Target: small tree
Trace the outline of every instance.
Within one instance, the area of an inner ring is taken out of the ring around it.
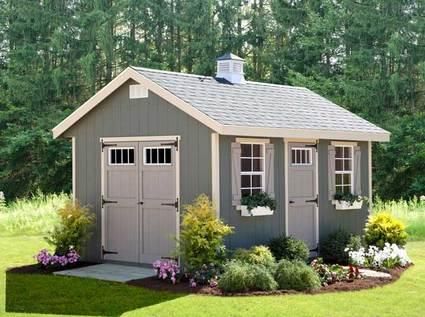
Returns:
[[[48,243],[55,247],[55,254],[60,255],[66,254],[70,248],[75,249],[79,254],[90,236],[90,230],[94,222],[95,218],[94,214],[91,213],[88,208],[80,206],[78,202],[69,201],[58,212],[60,218],[60,222],[53,230],[48,237],[45,238]]]
[[[184,213],[182,221],[179,243],[179,251],[188,270],[193,271],[202,267],[202,265],[214,265],[221,264],[223,252],[225,248],[224,243],[224,237],[232,233],[233,228],[223,223],[216,215],[215,210],[209,198],[205,194],[201,194],[191,204],[184,207]]]

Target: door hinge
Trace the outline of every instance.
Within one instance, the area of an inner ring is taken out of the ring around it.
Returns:
[[[317,151],[318,145],[317,143],[314,144],[306,144],[305,147],[308,148],[315,148]]]
[[[174,142],[166,143],[162,143],[159,145],[164,146],[174,146],[176,149],[177,152],[178,150],[179,143],[177,138]]]
[[[177,197],[176,200],[174,203],[163,203],[160,205],[165,206],[172,206],[176,208],[178,212],[179,204],[179,200]]]
[[[316,198],[311,200],[307,200],[304,202],[309,202],[316,203],[318,206],[318,196],[316,196]]]
[[[105,147],[113,146],[117,146],[117,144],[105,143],[103,141],[102,139],[101,143],[102,153]]]
[[[104,246],[102,246],[102,256],[106,255],[107,254],[118,254],[118,252],[116,251],[109,251],[104,249]]]
[[[105,204],[118,203],[117,201],[109,200],[105,200],[103,194],[102,196],[101,205],[102,209]]]

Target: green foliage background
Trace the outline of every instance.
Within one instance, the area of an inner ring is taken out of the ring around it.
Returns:
[[[372,0],[366,1],[344,0],[116,0],[64,0],[58,1],[0,0],[0,187],[8,199],[25,196],[39,188],[44,192],[69,191],[71,178],[70,145],[68,140],[52,140],[50,130],[59,122],[128,65],[134,65],[209,75],[214,75],[216,56],[230,50],[246,59],[246,76],[251,80],[305,86],[392,132],[391,143],[374,145],[374,159],[375,191],[384,199],[422,195],[425,190],[425,117],[424,113],[425,45],[424,0]]]

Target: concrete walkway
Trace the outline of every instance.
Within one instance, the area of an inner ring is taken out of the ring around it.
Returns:
[[[102,280],[120,282],[124,283],[128,281],[136,279],[140,279],[156,275],[153,269],[135,266],[122,265],[118,264],[99,264],[90,266],[67,270],[56,272],[53,274],[58,275],[77,277],[90,278]]]

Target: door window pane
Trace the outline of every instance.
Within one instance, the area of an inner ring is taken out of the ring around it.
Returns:
[[[170,165],[172,162],[171,153],[171,147],[167,146],[163,146],[159,147],[145,147],[144,150],[144,164],[147,165]]]
[[[116,147],[114,148],[110,148],[109,151],[109,165],[134,165],[135,163],[134,152],[134,148],[127,147],[125,148],[120,148]]]

